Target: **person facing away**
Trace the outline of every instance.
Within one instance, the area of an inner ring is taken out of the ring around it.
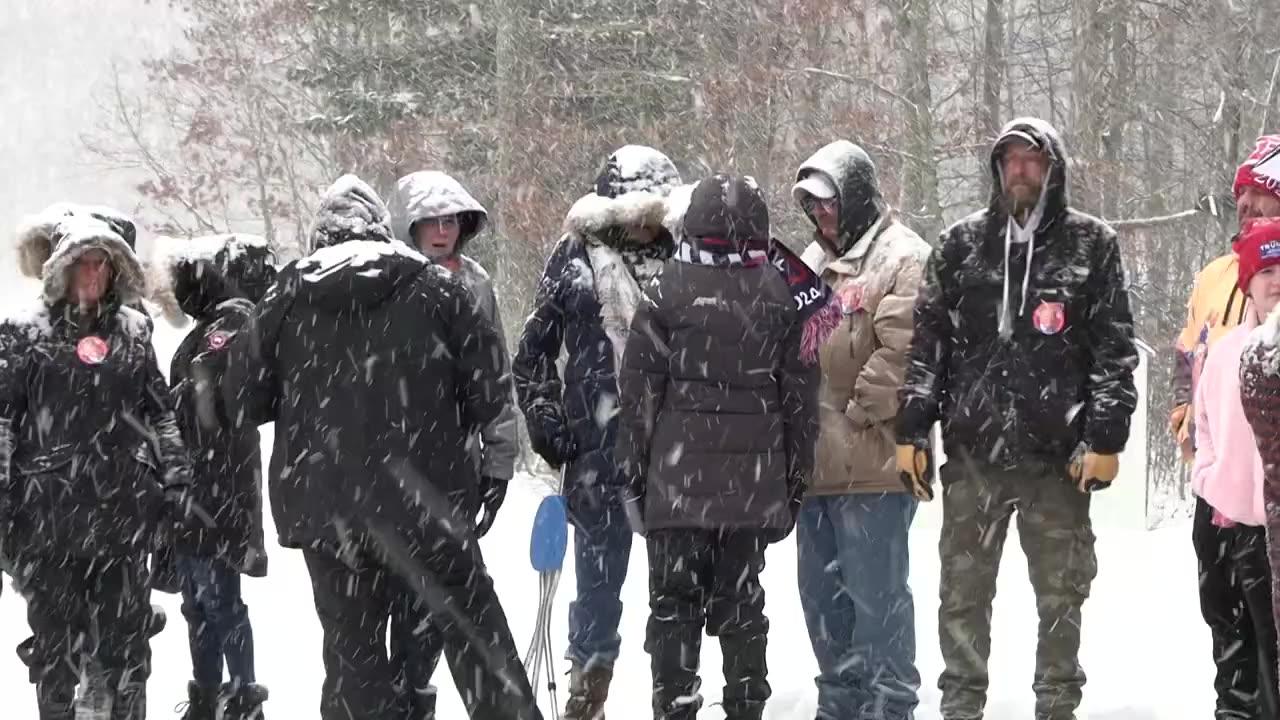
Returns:
[[[919,674],[915,666],[914,604],[909,585],[908,533],[919,501],[900,484],[894,466],[893,429],[912,331],[912,311],[930,247],[902,223],[881,196],[873,162],[861,147],[840,139],[818,150],[800,166],[792,195],[815,226],[814,239],[803,256],[832,289],[842,320],[821,348],[820,431],[813,484],[807,492],[797,525],[798,575],[801,603],[818,667],[818,719],[858,718],[865,711],[887,720],[909,719],[918,703]]]
[[[186,521],[192,472],[151,342],[152,323],[134,308],[143,294],[143,272],[134,251],[113,226],[89,214],[73,214],[56,221],[49,235],[52,250],[41,266],[42,298],[30,307],[7,308],[0,335],[5,351],[0,368],[0,523],[16,586],[26,599],[33,638],[19,650],[29,668],[41,720],[70,720],[78,711],[113,720],[143,720],[146,710],[146,683],[151,670],[149,640],[164,616],[154,617],[148,584],[148,558],[161,527]]]
[[[421,171],[399,178],[391,211],[392,225],[396,238],[419,250],[424,256],[448,269],[472,294],[480,312],[497,333],[503,353],[507,349],[493,281],[481,265],[462,251],[488,224],[487,212],[458,181],[443,172]],[[483,537],[491,529],[514,472],[515,459],[518,452],[518,428],[514,404],[509,396],[499,416],[480,430],[478,441],[471,445],[479,471],[478,507],[458,507],[457,511],[474,520],[476,536]],[[406,632],[393,632],[392,656],[403,666],[406,678],[403,684],[412,710],[408,720],[428,720],[435,717],[437,690],[430,682],[443,648],[443,638],[431,623],[421,618],[406,617],[412,623]],[[399,644],[398,640],[411,638],[417,641]]]
[[[717,175],[702,181],[692,190],[680,245],[635,313],[619,380],[621,406],[617,453],[649,552],[650,615],[644,644],[651,657],[654,720],[693,720],[701,704],[698,659],[703,629],[720,640],[725,663],[723,709],[728,720],[759,720],[772,690],[767,680],[765,594],[759,580],[766,546],[790,533],[812,467],[816,425],[817,367],[800,359],[804,323],[782,274],[768,262],[769,217],[763,196],[752,178]]]
[[[253,630],[241,590],[241,575],[265,577],[267,566],[262,514],[260,438],[257,426],[229,413],[220,391],[229,361],[231,342],[246,328],[255,303],[259,302],[276,275],[265,238],[240,233],[185,239],[155,238],[149,263],[151,295],[176,327],[186,327],[188,317],[195,321],[173,354],[169,378],[178,423],[193,459],[195,475],[192,497],[208,521],[171,539],[174,585],[162,589],[153,576],[153,588],[181,592],[183,614],[187,622],[193,677],[187,686],[188,703],[182,720],[260,720],[268,691],[256,679]],[[223,683],[224,661],[230,682]]]
[[[664,225],[669,209],[669,195],[680,183],[679,171],[667,156],[648,146],[626,145],[610,154],[596,180],[594,190],[577,200],[566,215],[563,234],[549,256],[512,363],[518,402],[525,417],[532,449],[554,469],[563,468],[563,489],[572,526],[576,595],[569,608],[569,642],[566,656],[571,664],[569,695],[565,710],[566,720],[602,720],[616,661],[620,651],[621,591],[630,558],[632,535],[622,503],[623,478],[614,457],[618,429],[616,376],[628,339],[632,318],[648,283],[660,273],[675,247],[672,232]],[[562,350],[567,354],[562,376],[557,366]]]
[[[939,632],[945,668],[939,680],[942,716],[947,720],[981,719],[988,685],[991,605],[1007,527],[1016,512],[1019,538],[1027,558],[1040,621],[1034,683],[1037,720],[1074,719],[1086,678],[1078,660],[1082,607],[1096,573],[1089,491],[1115,481],[1137,399],[1133,376],[1138,358],[1117,236],[1105,223],[1068,206],[1066,150],[1056,130],[1045,121],[1024,117],[1006,125],[991,150],[993,193],[989,206],[949,227],[930,257],[914,315],[914,330],[896,429],[898,468],[905,483],[922,499],[933,497],[929,434],[939,420],[949,462],[941,468],[943,507]]]
[[[243,413],[249,423],[276,423],[269,475],[269,494],[281,546],[303,551],[323,634],[324,679],[320,707],[321,720],[369,720],[407,716],[402,669],[387,652],[387,633],[406,633],[421,601],[444,640],[444,653],[471,718],[538,720],[540,716],[470,523],[454,509],[475,506],[479,482],[469,450],[471,436],[500,413],[510,389],[504,379],[506,364],[497,333],[479,313],[469,292],[448,272],[392,237],[386,205],[367,184],[350,175],[341,178],[324,194],[311,231],[313,253],[283,268],[234,344],[223,390],[230,414]]]

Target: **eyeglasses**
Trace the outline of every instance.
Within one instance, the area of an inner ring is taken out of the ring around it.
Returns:
[[[834,212],[838,211],[839,202],[837,197],[825,198],[818,198],[812,195],[807,195],[804,201],[803,206],[806,211],[812,212],[820,207],[827,212]]]

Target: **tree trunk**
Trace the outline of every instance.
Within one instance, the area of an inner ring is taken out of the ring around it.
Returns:
[[[932,240],[940,232],[942,220],[938,188],[938,179],[934,148],[932,106],[929,60],[930,55],[929,32],[931,0],[892,0],[902,46],[899,63],[901,93],[910,104],[905,110],[907,114],[906,158],[904,165],[902,188],[903,209],[913,220],[921,235]]]

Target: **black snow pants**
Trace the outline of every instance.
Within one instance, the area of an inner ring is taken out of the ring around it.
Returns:
[[[365,550],[341,557],[323,550],[304,550],[318,615],[323,631],[323,659],[325,670],[320,713],[322,720],[397,720],[418,717],[403,684],[419,672],[406,669],[406,659],[423,657],[423,622],[428,622],[443,639],[443,652],[470,717],[497,720],[542,720],[494,587],[474,541],[443,539],[433,544],[387,549],[385,540],[368,542]],[[386,649],[389,630],[393,652]]]
[[[109,702],[111,720],[143,720],[145,716],[145,685],[152,669],[149,642],[153,623],[145,557],[109,557],[39,556],[24,558],[17,572],[17,583],[28,604],[28,621],[33,635],[29,650],[22,654],[29,667],[30,681],[36,685],[40,720],[69,720],[73,717],[76,683],[91,683],[80,691],[98,708]]]
[[[650,572],[650,613],[644,649],[650,654],[653,683],[652,707],[656,720],[693,720],[701,706],[699,670],[702,633],[719,638],[722,650],[724,679],[723,706],[727,720],[759,720],[772,690],[767,681],[766,648],[769,623],[764,613],[765,595],[758,578],[765,565],[766,536],[761,531],[672,529],[650,531],[647,541]]]
[[[1214,658],[1217,668],[1215,687],[1218,696],[1215,714],[1217,720],[1267,720],[1280,717],[1280,705],[1277,701],[1277,635],[1272,613],[1271,581],[1265,528],[1240,525],[1222,529],[1212,523],[1213,508],[1202,499],[1197,498],[1193,527],[1193,541],[1198,561],[1200,597],[1202,614],[1211,631]]]

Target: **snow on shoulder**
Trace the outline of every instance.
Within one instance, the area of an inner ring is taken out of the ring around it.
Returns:
[[[1250,333],[1244,352],[1244,357],[1259,362],[1263,371],[1272,374],[1280,374],[1280,307],[1277,307],[1261,324]]]
[[[310,255],[298,261],[297,268],[302,274],[301,279],[306,282],[319,282],[333,272],[348,267],[358,268],[375,263],[384,257],[401,256],[423,264],[428,264],[426,258],[405,244],[397,241],[386,242],[382,241],[352,240],[317,250]]]

